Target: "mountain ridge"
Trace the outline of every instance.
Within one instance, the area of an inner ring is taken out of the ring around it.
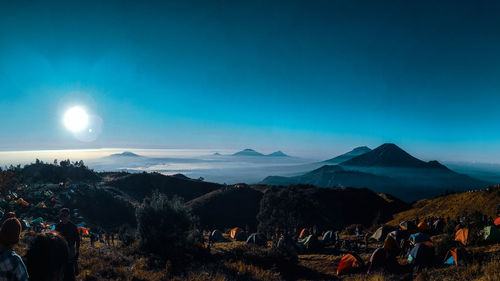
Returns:
[[[259,156],[272,157],[291,157],[280,150],[273,152],[269,154],[265,154],[258,152],[253,149],[247,148],[233,154],[231,155],[234,156],[254,156],[261,157]]]
[[[362,146],[354,148],[350,151],[327,160],[326,160],[322,162],[328,163],[332,163],[337,164],[351,159],[355,157],[366,153],[371,151],[371,149],[366,146]]]
[[[395,144],[391,143],[385,143],[368,152],[352,158],[339,164],[345,166],[377,167],[392,167],[415,168],[443,168],[444,166],[435,160],[427,162],[421,160],[411,155]]]

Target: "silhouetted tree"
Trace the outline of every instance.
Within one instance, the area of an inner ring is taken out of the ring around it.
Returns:
[[[300,187],[291,186],[293,187],[273,187],[265,193],[260,203],[260,210],[257,216],[259,223],[259,229],[271,236],[277,228],[284,236],[291,236],[295,230],[301,231],[298,228],[306,226],[312,226],[323,218],[317,203],[310,197],[305,195]]]
[[[180,199],[176,197],[168,200],[167,196],[158,192],[154,192],[151,198],[147,197],[137,209],[136,214],[138,230],[139,245],[142,250],[159,255],[162,258],[166,260],[174,260],[182,257],[187,249],[193,246],[193,242],[188,239],[196,224],[196,220],[189,210]]]

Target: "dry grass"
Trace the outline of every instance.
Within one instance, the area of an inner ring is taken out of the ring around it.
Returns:
[[[109,248],[97,242],[95,247],[90,247],[86,238],[82,245],[79,263],[81,272],[77,279],[79,281],[102,280],[118,280],[135,281],[146,280],[203,281],[262,280],[267,281],[283,279],[275,268],[258,264],[251,264],[242,260],[226,259],[202,261],[189,265],[187,270],[183,272],[173,273],[168,266],[153,262],[136,251],[134,246]],[[415,276],[413,280],[427,280],[433,281],[444,280],[462,281],[469,280],[487,281],[500,280],[500,244],[480,245],[467,247],[467,249],[474,257],[473,263],[469,266],[447,267],[438,267],[425,270]],[[412,280],[412,275],[355,274],[335,275],[342,254],[335,252],[331,248],[327,248],[323,253],[300,255],[295,276],[296,280],[346,280],[351,281],[364,280],[373,281]],[[226,252],[242,247],[245,242],[228,242],[224,243],[215,243],[210,250],[212,254],[221,256]],[[368,260],[372,250],[378,246],[374,243],[369,244],[370,250],[360,254],[364,261]],[[26,244],[24,240],[16,247],[16,251],[23,256],[26,251]],[[406,263],[405,259],[399,259],[401,264]],[[441,238],[436,236],[435,240]]]
[[[439,280],[448,281],[467,281],[471,280],[482,281],[495,281],[500,280],[500,260],[491,261],[484,264],[480,264],[476,263],[469,266],[449,267],[444,268],[434,269],[425,270],[418,274],[414,280],[417,281],[441,281]]]
[[[259,266],[241,261],[228,260],[212,261],[201,264],[192,264],[186,272],[174,275],[165,268],[158,265],[151,265],[150,261],[135,251],[133,246],[127,247],[108,248],[98,242],[93,249],[85,239],[81,249],[81,257],[79,261],[81,272],[77,279],[81,281],[100,280],[118,280],[135,281],[146,280],[203,281],[262,280],[266,281],[281,280],[279,273],[274,268],[263,268]],[[487,281],[500,280],[500,244],[467,247],[468,251],[482,256],[483,261],[477,261],[470,266],[447,267],[439,267],[425,270],[417,275],[414,280],[428,280],[432,281],[445,280],[461,281],[470,280]],[[353,281],[362,280],[373,281],[406,280],[404,276],[376,274],[350,274],[337,276],[336,271],[341,254],[324,253],[316,254],[299,255],[299,270],[296,276],[297,280],[342,280]],[[243,242],[228,242],[226,243],[215,243],[212,248],[212,254],[225,252],[243,246]],[[20,243],[15,249],[22,255],[26,252],[26,243]],[[360,254],[364,261],[369,260],[370,252]],[[369,244],[371,249],[375,248],[376,244]],[[404,264],[404,259],[399,261]]]
[[[277,273],[270,270],[266,270],[254,265],[246,264],[240,261],[235,262],[225,262],[224,264],[228,269],[232,270],[240,276],[245,276],[250,279],[257,280],[262,280],[266,281],[271,280],[276,280],[278,277]]]
[[[420,217],[437,216],[454,218],[464,211],[478,211],[489,216],[496,217],[497,206],[500,202],[500,186],[490,188],[490,190],[485,190],[473,192],[468,192],[449,195],[437,198],[431,200],[427,199],[420,200],[413,204],[413,208],[394,215],[392,220],[387,224],[393,225],[397,225],[402,221],[414,219],[416,217]]]
[[[80,249],[79,267],[81,268],[81,272],[77,279],[81,281],[96,280],[153,280],[151,281],[168,280],[167,271],[163,268],[153,268],[149,266],[146,258],[140,256],[134,249],[133,245],[125,248],[108,248],[100,243],[96,243],[96,247],[91,247],[85,242]]]

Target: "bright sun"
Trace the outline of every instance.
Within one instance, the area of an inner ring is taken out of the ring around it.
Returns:
[[[64,124],[68,130],[72,131],[73,132],[78,132],[86,128],[88,125],[89,118],[86,112],[80,107],[76,106],[67,110],[65,114],[64,115]]]

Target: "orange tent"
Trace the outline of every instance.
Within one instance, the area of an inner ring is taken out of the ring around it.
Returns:
[[[299,238],[300,239],[302,239],[310,235],[310,233],[309,229],[305,228],[304,227],[300,233]]]
[[[468,240],[469,230],[468,228],[460,228],[456,233],[455,237],[455,241],[459,241],[460,242],[464,245],[467,245]]]
[[[444,262],[445,265],[454,265],[456,266],[460,264],[464,264],[467,259],[467,254],[464,249],[454,248],[448,251],[445,257]]]
[[[78,229],[79,234],[85,235],[89,235],[89,232],[87,228],[81,227],[76,228]]]
[[[239,228],[240,227],[236,227],[230,230],[230,237],[233,239],[235,239],[237,235],[241,232],[243,232],[243,229]]]
[[[430,225],[427,223],[422,221],[422,222],[419,223],[418,226],[419,231],[423,232],[427,231],[431,229]]]
[[[337,271],[337,275],[340,275],[342,272],[352,270],[360,267],[363,266],[363,262],[361,258],[359,256],[352,254],[345,254],[340,260]]]
[[[494,224],[495,226],[500,227],[500,217],[499,217],[494,220]]]

